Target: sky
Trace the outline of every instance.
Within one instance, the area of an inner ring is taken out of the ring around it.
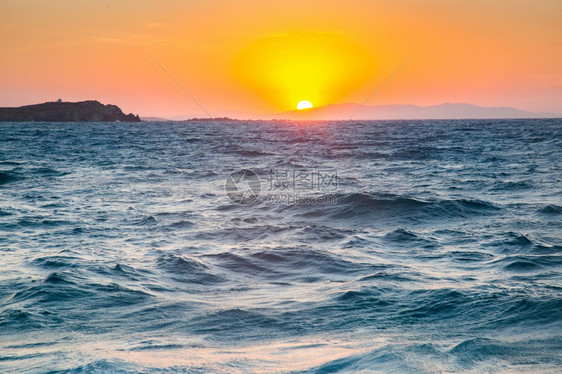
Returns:
[[[299,101],[308,100],[316,107],[330,104],[362,102],[412,54],[412,58],[368,104],[372,105],[397,104],[436,105],[445,102],[460,102],[486,106],[508,106],[535,112],[562,113],[562,0],[404,0],[400,1],[334,0],[310,1],[134,0],[109,1],[97,0],[0,0],[0,106],[16,106],[57,100],[74,101],[93,99],[117,105],[127,113],[170,118],[185,115],[205,115],[204,111],[177,85],[175,80],[196,99],[208,113],[232,112],[277,113],[295,109]]]

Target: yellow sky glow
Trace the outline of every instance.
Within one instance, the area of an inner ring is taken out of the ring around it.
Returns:
[[[272,35],[248,46],[237,57],[235,65],[236,77],[248,87],[252,89],[262,97],[282,108],[289,108],[305,98],[319,106],[335,103],[342,97],[356,89],[370,79],[375,69],[375,62],[367,51],[345,39],[343,36],[330,33],[294,33]]]

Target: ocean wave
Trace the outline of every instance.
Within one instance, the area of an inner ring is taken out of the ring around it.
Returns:
[[[104,308],[116,308],[122,306],[129,306],[144,302],[152,296],[145,291],[133,289],[114,283],[105,284],[91,281],[82,271],[79,271],[75,270],[61,270],[51,273],[47,276],[39,283],[16,292],[7,300],[9,304],[16,304],[24,302],[34,305],[44,305],[45,307],[60,308],[62,304],[73,305],[77,302],[90,306],[90,308],[101,310]]]
[[[296,229],[294,226],[284,225],[255,224],[255,225],[243,227],[238,226],[225,228],[224,229],[208,231],[200,231],[194,234],[194,238],[202,240],[216,240],[219,242],[233,242],[235,243],[240,242],[242,243],[256,241],[266,238],[271,235],[280,234],[290,231],[294,231]],[[247,218],[244,222],[253,222],[252,218]]]
[[[503,270],[511,272],[526,272],[539,271],[545,269],[558,267],[562,265],[562,257],[557,255],[527,255],[519,254],[517,255],[504,256],[491,262],[490,265],[501,266]]]
[[[383,346],[360,354],[353,354],[330,361],[322,365],[301,372],[306,373],[361,372],[374,372],[378,373],[395,372],[401,373],[470,372],[496,372],[501,373],[524,372],[534,372],[533,368],[540,367],[540,372],[555,374],[562,360],[558,357],[545,353],[556,349],[558,343],[556,339],[534,339],[528,342],[503,340],[488,338],[473,338],[462,341],[450,349],[436,344],[406,344],[400,342]]]
[[[336,280],[349,279],[362,272],[367,272],[377,268],[376,266],[349,261],[329,253],[304,247],[294,248],[279,248],[263,249],[241,254],[229,252],[223,252],[204,256],[218,266],[235,274],[257,277],[274,282],[303,282],[308,283],[328,279]]]
[[[0,186],[10,183],[12,183],[21,180],[23,177],[20,173],[3,171],[0,171]]]
[[[433,238],[418,234],[408,230],[402,229],[396,229],[384,235],[383,239],[388,243],[397,244],[403,246],[409,246],[414,245],[429,249],[438,247],[439,245],[438,241]]]
[[[255,150],[251,150],[241,149],[239,150],[235,150],[234,153],[245,157],[249,157],[268,156],[273,154],[271,153]]]
[[[13,214],[13,213],[3,210],[0,209],[0,217],[3,216],[8,216]]]
[[[298,327],[293,323],[273,316],[265,309],[260,310],[256,309],[249,310],[238,308],[233,308],[229,309],[225,309],[192,318],[187,324],[190,332],[199,335],[207,335],[207,339],[227,341],[236,341],[242,336],[249,341],[259,339],[263,339],[273,331],[280,336],[285,336],[295,332]]]
[[[488,262],[496,258],[493,254],[487,252],[479,251],[449,251],[446,256],[451,258],[453,262],[461,263],[484,262]]]
[[[327,201],[335,200],[337,204],[296,204],[278,208],[278,212],[283,212],[295,207],[299,210],[298,216],[311,218],[320,217],[326,217],[334,219],[352,219],[356,218],[387,219],[392,219],[419,222],[426,220],[436,220],[446,218],[468,218],[489,215],[498,213],[502,209],[493,203],[479,200],[459,199],[452,200],[442,199],[427,200],[400,195],[384,193],[363,193],[357,193],[326,195],[321,196]]]
[[[54,256],[43,256],[35,258],[31,261],[32,265],[45,269],[49,269],[70,268],[78,266],[76,257],[68,256],[52,255]]]
[[[555,204],[550,204],[545,206],[544,206],[538,210],[537,211],[538,213],[550,215],[557,215],[562,214],[562,206],[554,205]]]
[[[168,276],[174,281],[182,283],[189,283],[201,285],[213,285],[225,281],[225,279],[211,270],[209,266],[196,259],[178,255],[168,254],[158,256],[157,263],[158,268],[165,270]]]
[[[510,231],[505,233],[498,233],[495,237],[496,239],[484,244],[485,247],[490,248],[501,253],[510,253],[525,252],[532,248],[536,243],[530,238],[522,233]]]
[[[94,296],[94,291],[81,286],[79,282],[75,279],[73,275],[67,272],[52,272],[38,284],[17,292],[11,297],[10,302],[32,301],[36,303],[54,303],[84,299]]]
[[[110,373],[127,374],[138,373],[141,368],[133,363],[120,359],[101,359],[86,363],[66,370],[58,371],[61,373],[67,374],[90,373]],[[36,368],[29,368],[32,370],[36,369],[41,370],[42,366],[38,364]]]
[[[530,181],[503,181],[501,182],[497,182],[489,189],[492,191],[497,192],[512,191],[516,191],[529,190],[534,188],[534,184]]]
[[[411,148],[399,150],[392,153],[392,159],[401,160],[427,160],[433,158],[438,158],[444,151],[444,149],[439,147],[423,146],[416,146]]]
[[[448,354],[454,358],[460,365],[460,368],[468,369],[477,367],[483,362],[497,362],[497,360],[501,360],[505,362],[510,362],[512,366],[510,370],[514,370],[518,365],[523,367],[538,362],[542,364],[560,365],[562,361],[559,357],[554,357],[547,354],[537,352],[537,349],[551,349],[560,343],[553,339],[535,340],[528,342],[506,342],[498,340],[486,338],[474,338],[463,341],[448,351]]]
[[[323,225],[313,225],[315,224],[299,228],[297,226],[297,233],[294,234],[301,237],[307,241],[315,242],[319,241],[323,242],[328,241],[340,240],[348,237],[353,231],[353,230],[337,228],[329,226]]]
[[[70,174],[70,172],[65,171],[61,171],[51,168],[46,167],[42,167],[42,168],[31,169],[30,172],[31,174],[36,175],[43,177],[57,177],[64,176]]]

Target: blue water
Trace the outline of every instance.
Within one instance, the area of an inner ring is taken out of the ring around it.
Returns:
[[[558,372],[562,366],[562,120],[526,120],[464,121],[459,120],[328,123],[255,122],[147,123],[0,123],[0,373],[157,372],[417,372]],[[225,190],[230,173],[245,168],[255,173],[259,186],[244,177],[234,184],[241,191],[252,191],[250,202],[231,200]]]

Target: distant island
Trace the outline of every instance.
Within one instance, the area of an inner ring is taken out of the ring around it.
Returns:
[[[142,122],[138,115],[130,114],[125,115],[117,105],[105,105],[97,101],[93,100],[78,102],[62,102],[59,98],[59,101],[18,107],[0,107],[0,121],[9,122],[28,122],[32,121],[39,122],[113,122],[117,121],[126,122]]]

